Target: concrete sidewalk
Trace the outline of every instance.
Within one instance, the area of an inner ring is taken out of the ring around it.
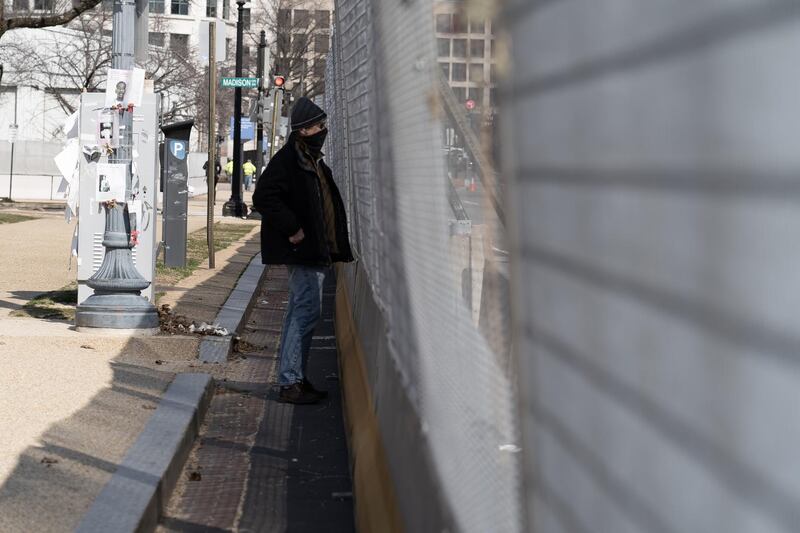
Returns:
[[[0,316],[0,532],[51,532],[73,531],[147,423],[167,387],[178,373],[203,372],[222,378],[225,372],[221,365],[202,365],[197,359],[200,336],[115,337],[78,333],[66,322]],[[36,212],[37,220],[0,225],[0,242],[10,253],[0,254],[0,305],[4,311],[17,307],[40,292],[57,289],[74,280],[74,272],[66,269],[72,228],[63,221],[62,215]],[[202,266],[165,297],[190,320],[201,322],[220,309],[250,260],[259,251],[258,230],[254,230],[217,256],[217,267],[213,272]],[[199,197],[190,202],[189,231],[205,226],[205,200]]]
[[[77,264],[70,254],[70,248],[76,224],[76,218],[69,225],[64,221],[63,211],[36,209],[34,204],[29,204],[30,209],[20,209],[12,207],[4,207],[2,212],[11,212],[36,217],[34,220],[9,224],[0,224],[0,246],[3,250],[0,256],[0,317],[6,317],[9,312],[19,308],[32,298],[42,293],[60,289],[76,279]],[[203,195],[191,198],[188,205],[187,234],[206,227],[206,216],[207,197]],[[230,184],[218,184],[215,206],[215,221],[235,222],[239,219],[222,216],[222,206],[230,197]],[[160,241],[163,220],[160,216],[156,229]],[[250,207],[252,192],[244,192],[244,201]]]

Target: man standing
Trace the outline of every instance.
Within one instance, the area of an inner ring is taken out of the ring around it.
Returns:
[[[301,97],[294,105],[291,115],[291,133],[286,143],[273,157],[257,183],[252,205],[262,215],[261,242],[262,261],[266,264],[286,264],[289,272],[289,299],[282,330],[279,369],[280,401],[301,404],[314,403],[327,396],[327,392],[316,390],[306,377],[305,369],[314,329],[321,316],[322,293],[325,277],[332,272],[331,263],[352,261],[344,205],[330,169],[323,161],[322,147],[327,133],[325,112],[306,97]]]
[[[245,190],[249,191],[252,184],[253,180],[256,170],[255,166],[250,159],[247,159],[243,166]]]

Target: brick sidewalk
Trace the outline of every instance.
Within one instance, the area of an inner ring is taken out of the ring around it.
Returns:
[[[309,364],[309,380],[330,391],[330,398],[316,405],[296,406],[277,402],[277,391],[274,387],[280,329],[287,298],[287,273],[284,267],[270,267],[242,337],[244,342],[243,351],[232,355],[224,379],[216,391],[201,431],[201,437],[193,450],[159,528],[159,532],[219,531],[262,532],[303,531],[354,532],[351,482],[338,379],[338,366],[333,323],[333,304],[335,285],[331,278],[326,285],[322,321],[315,334]]]

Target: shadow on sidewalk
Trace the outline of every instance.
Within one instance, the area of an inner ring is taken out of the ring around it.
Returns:
[[[203,365],[196,359],[200,337],[159,335],[152,337],[135,337],[123,342],[120,354],[110,361],[111,377],[109,385],[92,397],[90,401],[71,415],[52,424],[37,438],[37,445],[27,447],[19,456],[16,464],[0,487],[0,532],[57,532],[74,530],[143,428],[155,409],[163,393],[178,372],[206,372],[221,380],[225,372],[224,365]],[[205,281],[186,293],[176,307],[184,310],[201,309],[211,310],[222,305],[241,274],[258,249],[258,233],[238,246],[237,251],[227,264]],[[72,333],[67,342],[91,344],[97,337]],[[35,369],[46,377],[48,368]],[[47,398],[42,398],[42,408],[47,410]],[[203,292],[203,298],[198,300],[195,290]],[[52,375],[50,379],[59,381],[59,375]]]

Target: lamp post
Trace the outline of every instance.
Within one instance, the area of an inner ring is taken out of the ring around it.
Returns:
[[[106,248],[103,262],[99,268],[87,281],[87,285],[94,290],[93,294],[77,307],[75,323],[78,329],[98,328],[120,330],[137,330],[141,332],[154,333],[158,331],[159,319],[155,306],[139,294],[151,284],[138,273],[132,259],[131,227],[126,204],[131,188],[132,135],[132,110],[119,109],[121,134],[120,145],[109,159],[110,163],[124,164],[126,169],[126,187],[124,198],[105,204],[105,230],[102,244]],[[112,68],[130,70],[134,67],[135,0],[115,0],[113,7],[112,53]]]
[[[242,162],[241,157],[242,153],[241,130],[241,87],[236,86],[234,96],[234,129],[233,152],[233,171],[231,197],[223,206],[223,216],[246,217],[248,210],[242,199]],[[237,0],[238,11],[235,68],[235,77],[240,78],[242,74],[243,34],[243,11],[245,0]]]

